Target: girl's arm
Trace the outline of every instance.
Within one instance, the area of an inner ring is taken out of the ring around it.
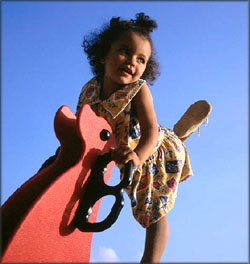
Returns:
[[[153,150],[156,145],[158,137],[158,126],[151,93],[147,84],[144,84],[136,96],[134,97],[133,102],[136,111],[136,115],[140,125],[141,137],[139,143],[134,151],[137,155],[139,159],[140,164],[144,163],[148,157],[149,157]]]

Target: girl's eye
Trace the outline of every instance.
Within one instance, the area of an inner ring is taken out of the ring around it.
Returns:
[[[144,64],[145,64],[145,59],[141,57],[139,57],[138,60],[139,63]]]
[[[121,48],[120,50],[119,48],[119,53],[123,54],[127,54],[127,50],[125,48]]]

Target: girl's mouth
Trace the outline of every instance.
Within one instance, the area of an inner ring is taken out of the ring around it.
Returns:
[[[128,75],[132,75],[133,73],[131,72],[133,71],[128,68],[120,68],[120,70],[123,74],[127,76]]]

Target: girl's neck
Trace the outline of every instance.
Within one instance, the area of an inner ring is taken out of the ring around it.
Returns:
[[[109,98],[111,94],[125,86],[125,85],[118,84],[111,82],[107,80],[102,80],[101,83],[101,93],[100,95],[102,99],[105,99]]]

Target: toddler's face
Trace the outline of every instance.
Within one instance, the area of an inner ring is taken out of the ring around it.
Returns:
[[[116,41],[112,44],[110,49],[107,55],[104,60],[104,65],[105,69],[104,76],[104,83],[107,85],[123,85],[131,83],[139,80],[146,68],[147,63],[150,58],[151,54],[151,46],[149,41],[145,38],[136,33],[132,32],[126,32]]]

